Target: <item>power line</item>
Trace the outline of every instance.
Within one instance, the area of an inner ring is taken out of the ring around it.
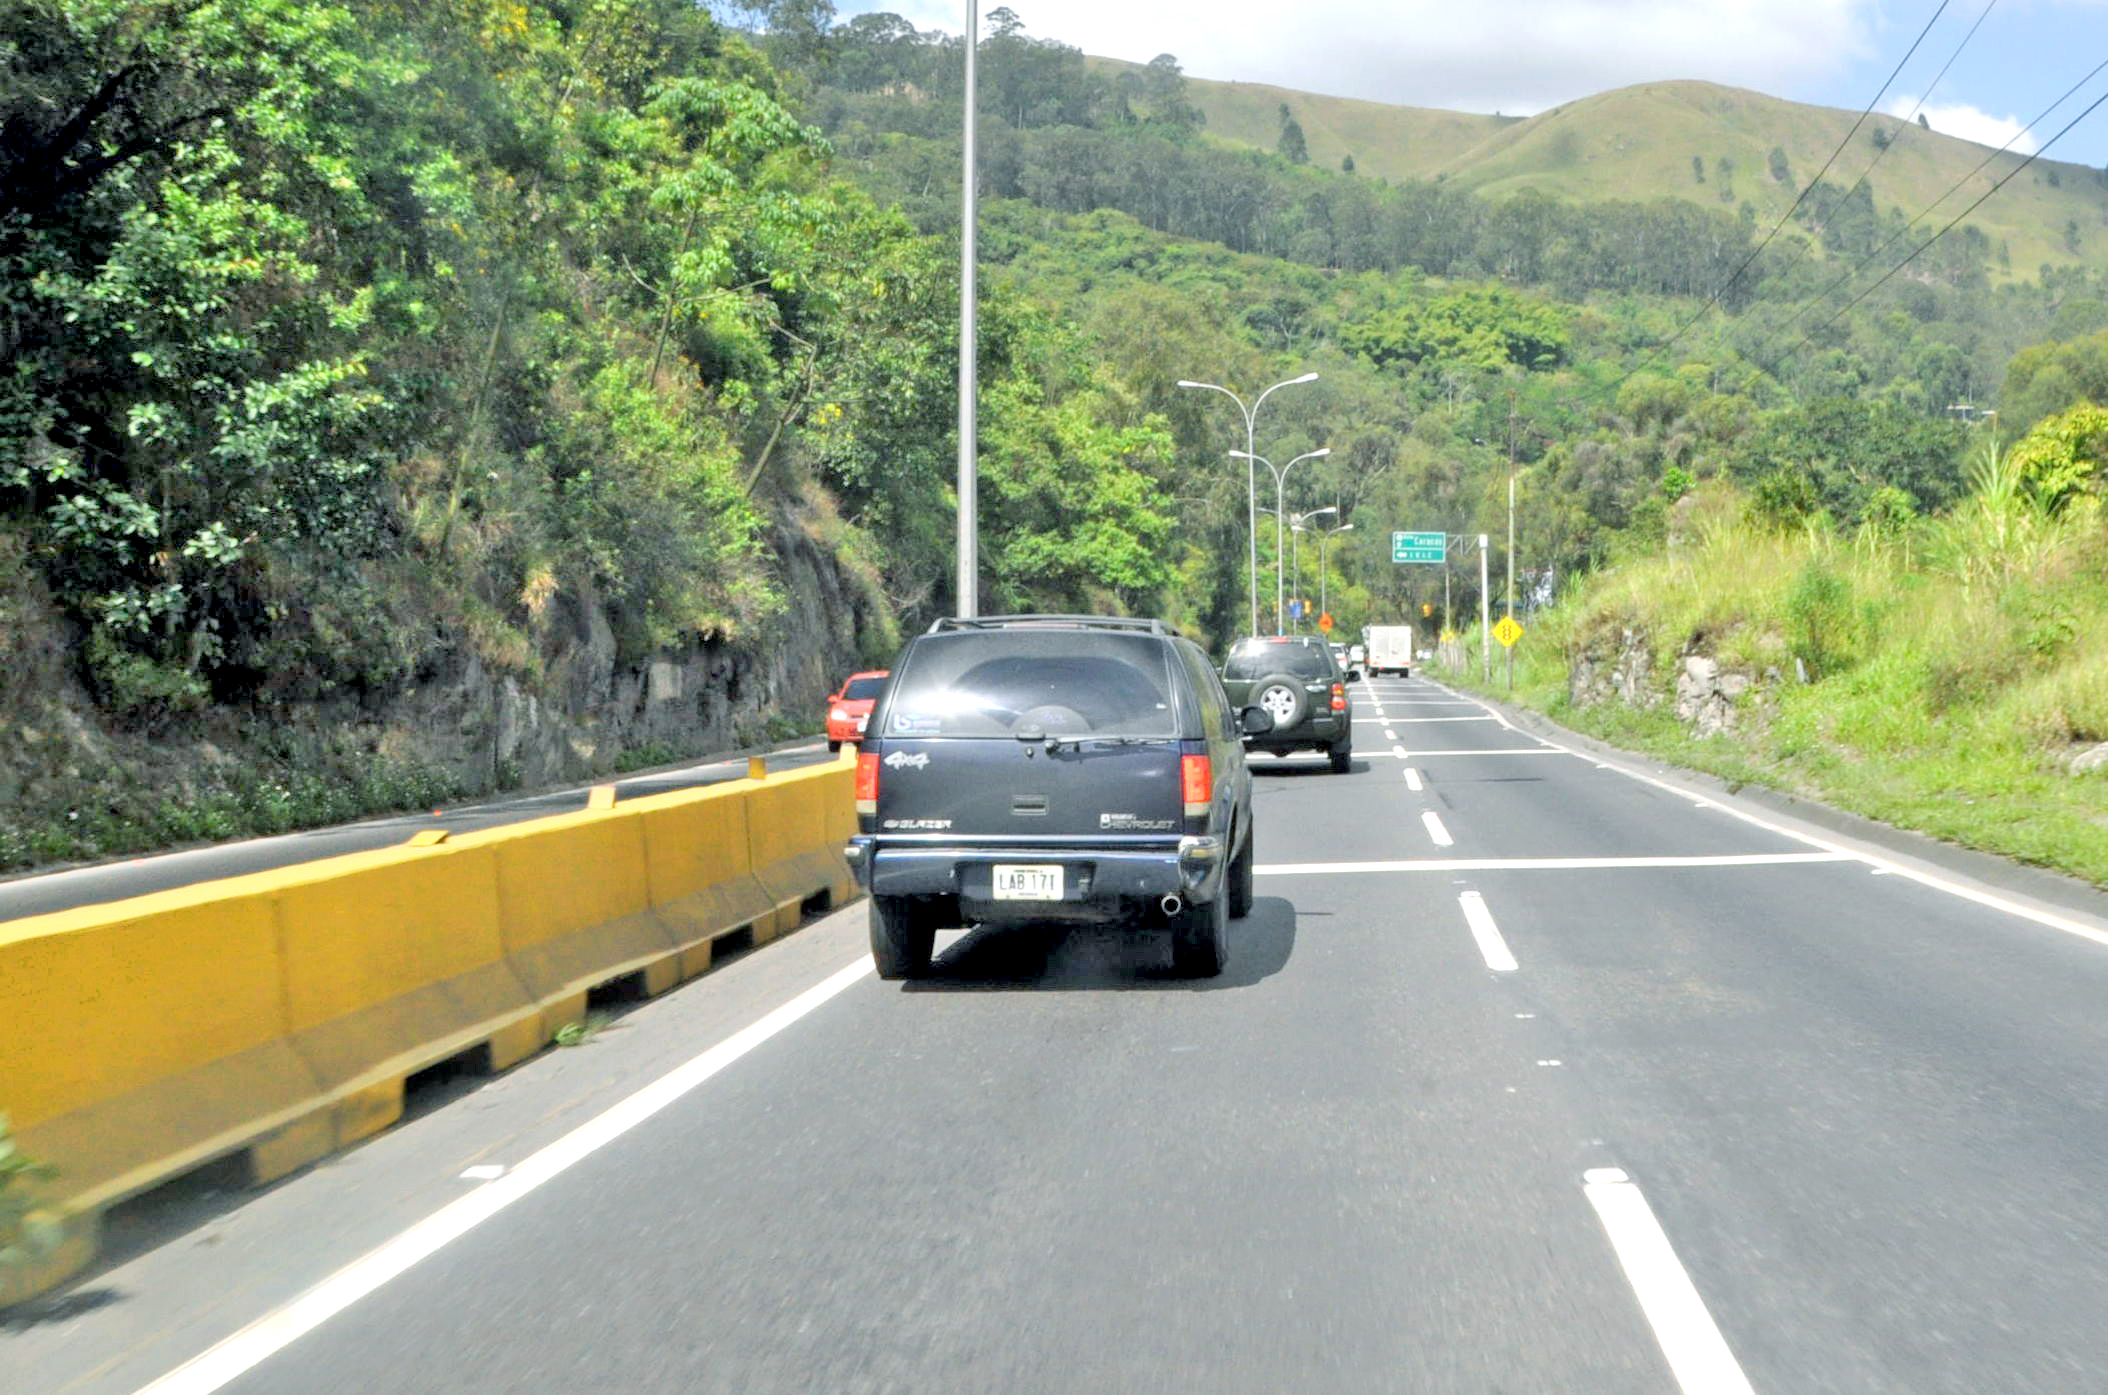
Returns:
[[[1796,249],[1788,265],[1796,262],[1809,246],[1820,241],[1837,212],[1863,186],[1867,185],[1872,174],[1896,143],[1895,138],[1885,143],[1877,143],[1876,152],[1864,171],[1813,231],[1809,240],[1796,244]],[[1988,0],[1982,11],[1908,113],[1902,119],[1905,134],[1922,111],[1927,101],[1972,39],[1999,0]]]
[[[2067,133],[2108,100],[2108,90],[2104,92],[2039,148],[2030,153],[1988,190],[1959,213],[1937,232],[1920,244],[1905,258],[1790,348],[1782,358],[1798,350],[1885,284],[2044,153]]]
[[[1922,222],[1939,206],[1945,202],[2008,150],[2020,139],[2066,102],[2108,67],[2108,60],[2104,60],[2075,83],[2025,125],[2013,133],[2002,146],[1993,151],[1917,213],[1908,223],[1892,232],[1882,243],[1856,262],[1829,284],[1806,299],[1784,323],[1768,332],[1764,340],[1746,356],[1757,361],[1776,377],[1778,364],[1788,355],[1782,353],[1768,363],[1763,362],[1767,350],[1796,324],[1819,302],[1826,299],[1879,259],[1897,242],[1907,235]],[[1964,217],[2006,182],[2001,180],[1959,216]],[[2009,179],[2036,157],[2030,154],[2004,178]],[[1791,353],[1812,338],[1811,333],[1786,352]],[[1904,265],[1908,264],[1908,259],[1890,272],[1890,277]],[[1930,241],[1935,241],[1948,229],[1944,229]],[[1836,321],[1834,317],[1815,332]],[[1864,295],[1850,303],[1855,306]],[[2086,114],[2082,112],[2080,117],[2074,119],[2074,124]],[[2047,144],[2040,149],[2047,150]]]
[[[1691,317],[1656,352],[1663,355],[1716,305],[1771,243],[1779,232],[1801,207],[1840,157],[1944,12],[1951,0],[1941,0],[1934,12],[1912,44],[1812,180],[1803,188],[1789,208],[1721,285]]]

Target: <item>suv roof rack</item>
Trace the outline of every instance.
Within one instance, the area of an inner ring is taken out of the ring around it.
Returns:
[[[1036,625],[1133,631],[1157,635],[1178,636],[1179,630],[1155,618],[1102,616],[1067,614],[1018,614],[1013,615],[974,617],[945,617],[935,620],[926,633]]]

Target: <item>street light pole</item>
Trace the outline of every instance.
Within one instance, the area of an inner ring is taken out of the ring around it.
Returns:
[[[1488,589],[1488,559],[1489,537],[1483,533],[1478,536],[1480,546],[1482,658],[1482,681],[1490,683],[1490,599]]]
[[[1302,597],[1300,577],[1300,537],[1303,530],[1301,516],[1292,527],[1294,562],[1294,573],[1299,603]],[[1299,617],[1296,622],[1296,631],[1300,634],[1301,620]]]
[[[1320,529],[1320,585],[1321,593],[1320,608],[1321,616],[1329,611],[1326,588],[1328,576],[1326,565],[1326,552],[1330,536],[1353,530],[1354,524],[1346,523],[1331,529]],[[1337,512],[1335,508],[1319,512]]]
[[[1284,466],[1277,468],[1264,458],[1247,452],[1229,452],[1233,456],[1242,455],[1261,464],[1265,464],[1276,480],[1277,500],[1275,509],[1276,525],[1276,634],[1285,633],[1285,588],[1282,553],[1284,546],[1285,478],[1294,465],[1304,460],[1329,456],[1329,446],[1297,456]]]
[[[1314,371],[1274,384],[1263,390],[1248,409],[1238,394],[1220,385],[1181,379],[1177,384],[1179,388],[1212,390],[1230,397],[1237,405],[1247,427],[1247,447],[1241,454],[1248,459],[1249,613],[1250,632],[1258,633],[1258,613],[1256,467],[1249,462],[1256,460],[1255,423],[1257,410],[1271,393],[1281,387],[1315,381],[1319,375]]]
[[[961,299],[958,378],[958,423],[956,573],[957,613],[965,618],[978,615],[977,496],[977,313],[976,266],[977,183],[976,162],[976,58],[978,42],[978,0],[968,0],[964,40],[963,167],[961,258]]]

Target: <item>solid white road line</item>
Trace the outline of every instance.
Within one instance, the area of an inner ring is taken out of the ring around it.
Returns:
[[[1452,846],[1454,841],[1436,812],[1430,810],[1422,813],[1422,820],[1432,841],[1439,847]]]
[[[524,1160],[508,1174],[448,1204],[291,1301],[141,1389],[138,1395],[203,1395],[216,1391],[491,1217],[681,1099],[706,1081],[872,973],[873,961],[863,957],[641,1089]]]
[[[1808,853],[1669,856],[1507,858],[1441,858],[1346,862],[1288,863],[1255,866],[1257,875],[1312,875],[1399,872],[1625,870],[1768,866],[1834,863],[1861,860],[1851,853]]]
[[[1933,889],[2108,948],[2108,931],[2077,917],[2033,906],[1998,894],[1794,829],[1735,806],[1715,805],[1720,811],[1748,824],[1804,845],[1826,850],[1841,860],[1858,861],[1877,871],[1899,876]],[[1679,796],[1690,798],[1692,792],[1675,784],[1634,770],[1618,761],[1603,761],[1576,749],[1546,741],[1549,751],[1570,755]],[[1494,710],[1483,702],[1474,700],[1489,712]],[[1440,754],[1473,754],[1444,751]]]
[[[1443,723],[1466,722],[1482,722],[1494,719],[1486,716],[1435,716],[1433,717],[1404,717],[1393,719],[1399,723]]]
[[[1409,789],[1415,792],[1420,792],[1423,788],[1422,780],[1417,769],[1413,767],[1405,767],[1404,777]]]
[[[1679,1386],[1686,1395],[1752,1395],[1752,1389],[1641,1191],[1620,1168],[1597,1168],[1583,1172],[1584,1193],[1595,1210]]]
[[[1489,969],[1501,972],[1515,972],[1519,966],[1512,953],[1506,945],[1491,914],[1479,892],[1467,891],[1459,894],[1459,902],[1470,930]]]

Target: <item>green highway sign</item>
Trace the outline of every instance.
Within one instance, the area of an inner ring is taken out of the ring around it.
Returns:
[[[1392,532],[1392,562],[1397,563],[1414,563],[1443,564],[1446,559],[1446,534],[1439,532]]]

